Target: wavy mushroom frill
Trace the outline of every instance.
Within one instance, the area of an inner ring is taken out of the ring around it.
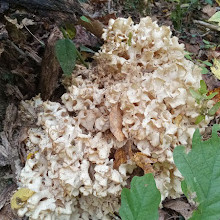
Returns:
[[[201,78],[200,69],[191,62],[184,58],[184,46],[178,43],[177,37],[172,37],[169,27],[160,27],[148,17],[141,19],[139,24],[134,24],[130,18],[126,19],[121,18],[110,20],[108,28],[104,30],[103,39],[106,41],[94,58],[96,62],[88,69],[82,66],[77,66],[71,79],[65,80],[67,91],[62,97],[62,104],[51,102],[42,102],[38,96],[32,100],[21,103],[24,116],[27,106],[38,109],[38,118],[37,127],[28,129],[28,137],[25,141],[29,153],[33,154],[26,164],[20,175],[19,180],[20,187],[25,187],[35,192],[18,211],[20,216],[26,215],[33,219],[86,219],[111,219],[111,214],[118,211],[120,204],[120,195],[122,188],[128,184],[133,171],[140,165],[127,151],[126,159],[115,169],[116,152],[131,143],[133,152],[139,152],[142,157],[150,158],[154,161],[153,170],[157,186],[161,193],[163,201],[166,197],[178,198],[182,193],[180,184],[182,178],[173,161],[173,149],[180,144],[184,145],[191,144],[192,136],[197,127],[203,128],[212,118],[207,116],[204,121],[196,126],[194,122],[200,111],[200,105],[196,103],[189,91],[190,86],[198,90]]]

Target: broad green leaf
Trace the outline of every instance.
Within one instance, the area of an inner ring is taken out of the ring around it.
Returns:
[[[220,25],[220,11],[216,12],[209,20],[209,21],[218,22],[219,27]]]
[[[211,93],[208,97],[207,95],[205,99],[208,100],[212,99],[214,97],[218,94],[218,92],[215,92]]]
[[[205,115],[199,115],[196,119],[195,124],[198,124],[205,119]]]
[[[212,115],[211,116],[215,115],[215,114],[218,110],[220,107],[220,102],[218,102],[208,111],[208,115]]]
[[[203,97],[200,93],[196,91],[191,88],[189,90],[193,98],[195,98],[197,101],[198,102],[203,99],[201,98]]]
[[[195,199],[198,204],[197,208],[190,219],[193,220],[219,220],[220,218],[220,166],[220,137],[218,137],[217,131],[220,130],[220,125],[214,125],[212,129],[212,137],[206,141],[202,141],[202,137],[198,129],[194,133],[192,143],[192,147],[191,151],[187,155],[185,146],[177,146],[174,150],[174,160],[175,164],[183,176],[188,190],[197,194]]]
[[[204,80],[200,80],[200,86],[199,90],[200,94],[207,94],[208,93],[207,86]]]
[[[75,66],[77,55],[76,48],[73,42],[69,39],[61,39],[56,42],[55,48],[56,56],[65,75],[69,75],[72,73]]]
[[[82,16],[81,15],[80,19],[85,22],[90,23],[91,23],[90,19],[86,18],[88,17]]]
[[[201,74],[205,74],[209,73],[209,70],[207,68],[203,67],[202,68]]]
[[[131,182],[131,188],[130,190],[126,188],[123,189],[121,195],[121,207],[119,211],[120,217],[121,215],[122,220],[147,220],[145,219],[154,220],[158,220],[159,215],[158,214],[158,208],[161,200],[161,196],[159,191],[156,187],[152,172],[147,174],[141,177],[133,177],[132,181]]]

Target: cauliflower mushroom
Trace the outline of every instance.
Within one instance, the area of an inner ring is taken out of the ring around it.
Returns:
[[[134,150],[155,161],[153,167],[156,183],[162,195],[162,201],[167,197],[177,198],[182,194],[180,183],[182,177],[174,165],[172,152],[177,145],[191,143],[193,131],[198,127],[204,127],[212,118],[208,117],[199,125],[194,125],[195,119],[199,114],[200,107],[191,96],[189,90],[190,86],[199,89],[199,83],[201,78],[200,69],[190,61],[184,58],[184,46],[178,43],[178,38],[172,37],[169,27],[160,27],[148,17],[141,19],[139,24],[134,24],[131,18],[119,18],[115,20],[111,19],[108,28],[104,30],[103,37],[105,42],[101,49],[95,56],[95,63],[88,70],[82,66],[77,66],[72,77],[66,81],[67,91],[62,97],[62,104],[47,101],[43,103],[39,96],[32,100],[21,103],[23,113],[25,116],[25,106],[39,107],[37,127],[29,129],[26,144],[29,152],[34,154],[26,163],[18,178],[19,186],[35,192],[18,211],[19,216],[27,215],[31,219],[89,219],[111,219],[109,214],[119,210],[120,202],[120,195],[122,188],[128,184],[128,180],[134,169],[138,166],[128,153],[119,168],[114,170],[114,152],[123,147],[130,141]],[[87,75],[86,79],[82,79],[82,75]]]

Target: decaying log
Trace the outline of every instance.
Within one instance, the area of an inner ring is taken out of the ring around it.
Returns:
[[[55,19],[55,21],[66,20],[70,21],[74,21],[75,19],[75,15],[81,15],[83,14],[79,4],[78,1],[70,0],[4,0],[1,2],[8,3],[9,5],[9,9],[12,8],[24,7],[25,8],[29,11],[31,11],[44,17],[51,17]]]

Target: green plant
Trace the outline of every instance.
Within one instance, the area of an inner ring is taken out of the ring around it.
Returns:
[[[202,141],[202,137],[198,129],[194,133],[192,143],[192,147],[191,151],[187,154],[184,146],[179,146],[174,149],[174,160],[175,164],[185,179],[182,183],[182,189],[184,193],[187,197],[193,193],[196,195],[195,200],[198,205],[197,209],[194,211],[192,216],[189,220],[219,220],[220,218],[220,177],[220,139],[217,132],[220,128],[220,125],[214,125],[212,129],[212,137],[206,141]]]
[[[218,93],[219,92],[214,92],[209,95],[207,95],[209,91],[208,90],[205,82],[203,81],[205,80],[201,80],[200,83],[200,87],[197,92],[194,89],[190,88],[190,90],[189,90],[191,94],[196,100],[197,103],[200,104],[201,104],[200,114],[196,119],[195,123],[198,124],[203,120],[204,120],[206,115],[213,116],[220,107],[220,102],[217,102],[210,110],[207,106],[207,102],[217,95]]]
[[[160,202],[161,198],[159,190],[156,187],[155,181],[153,175],[150,173],[145,175],[141,177],[134,176],[131,182],[131,188],[130,190],[126,188],[123,189],[121,195],[121,207],[119,211],[120,217],[121,215],[122,220],[143,220],[147,218],[148,219],[153,220],[157,220],[159,216],[158,213],[158,209]]]
[[[179,31],[181,31],[183,24],[183,18],[190,14],[191,13],[200,6],[201,2],[202,1],[196,0],[173,0],[173,2],[177,2],[177,3],[174,10],[171,13],[171,19],[173,23],[175,29]],[[211,5],[213,4],[213,1],[211,0],[205,0],[205,2]]]
[[[88,64],[84,61],[80,53],[76,47],[72,40],[75,36],[76,34],[76,30],[74,26],[70,24],[66,24],[65,27],[66,28],[61,28],[62,34],[63,32],[64,39],[61,39],[56,42],[55,47],[56,56],[63,71],[65,75],[71,75],[72,72],[75,67],[76,61],[78,58],[88,69]],[[85,16],[82,16],[81,19],[89,22],[89,18],[88,20]]]

